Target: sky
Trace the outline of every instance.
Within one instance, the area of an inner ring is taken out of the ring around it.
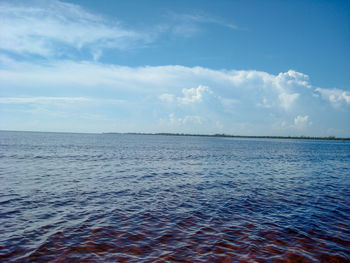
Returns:
[[[246,1],[224,0],[218,1],[192,0],[108,1],[68,0],[0,1],[0,130],[79,132],[136,132],[155,133],[162,132],[208,134],[222,133],[236,135],[329,136],[350,137],[350,1],[258,1]]]

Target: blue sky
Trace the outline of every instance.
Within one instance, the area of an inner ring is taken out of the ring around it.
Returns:
[[[7,130],[63,131],[72,132],[156,132],[221,133],[245,135],[269,135],[350,136],[350,3],[346,1],[84,1],[15,1],[0,1],[0,129]]]

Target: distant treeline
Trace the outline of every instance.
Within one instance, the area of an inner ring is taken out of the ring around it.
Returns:
[[[140,135],[153,135],[174,136],[188,136],[209,137],[218,137],[239,138],[248,138],[269,139],[294,139],[313,140],[343,140],[350,141],[350,138],[341,138],[333,136],[323,137],[300,136],[250,136],[238,135],[218,134],[197,134],[177,133],[127,133],[125,134]],[[114,134],[112,133],[107,133],[110,134]]]

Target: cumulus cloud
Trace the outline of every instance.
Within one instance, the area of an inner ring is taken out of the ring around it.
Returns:
[[[231,108],[240,105],[249,105],[253,107],[261,107],[272,110],[277,109],[290,110],[295,102],[300,96],[299,89],[307,86],[304,82],[301,87],[298,80],[293,80],[293,74],[288,74],[290,80],[286,83],[280,80],[282,74],[275,75],[260,71],[228,70],[216,70],[200,67],[170,66],[158,66],[130,67],[90,62],[76,62],[63,60],[42,65],[15,61],[3,55],[0,59],[0,80],[2,84],[2,89],[10,91],[14,89],[29,89],[34,90],[45,87],[45,94],[49,94],[56,89],[65,92],[79,91],[94,96],[102,92],[118,92],[119,98],[126,97],[154,96],[164,102],[170,103],[174,102],[185,105],[207,102],[215,103],[210,98],[221,104]]]
[[[182,106],[191,106],[191,108],[201,109],[204,111],[208,110],[213,111],[220,109],[224,112],[229,114],[235,113],[235,109],[237,105],[239,105],[240,101],[234,98],[223,97],[213,92],[208,86],[198,85],[198,88],[185,88],[181,90],[182,96],[176,96],[173,94],[166,93],[159,96],[159,99],[164,102],[177,106],[179,108],[185,108]]]
[[[299,94],[297,93],[290,94],[284,93],[282,93],[278,95],[282,107],[287,110],[288,110],[299,96]]]
[[[84,61],[78,62],[63,60],[42,65],[15,61],[3,55],[0,59],[0,79],[2,83],[7,82],[15,83],[18,85],[26,85],[29,83],[33,86],[37,86],[57,83],[59,86],[71,84],[82,86],[112,86],[116,88],[120,87],[152,91],[156,90],[163,91],[165,93],[173,94],[174,88],[183,92],[182,102],[188,102],[202,98],[206,94],[211,94],[208,86],[215,87],[215,92],[225,93],[233,95],[236,100],[243,94],[249,94],[249,96],[258,98],[258,102],[262,101],[264,97],[267,99],[274,97],[273,101],[279,100],[278,95],[285,94],[280,97],[289,105],[297,99],[296,91],[301,88],[297,80],[289,80],[285,86],[280,80],[280,75],[274,75],[262,71],[228,70],[215,70],[203,67],[167,66],[157,66],[131,67],[97,63]]]
[[[211,94],[212,92],[207,86],[203,86],[199,85],[197,88],[193,88],[185,89],[185,87],[182,91],[183,95],[183,97],[178,97],[177,99],[180,103],[185,104],[197,103],[202,101],[205,94]]]
[[[294,119],[294,126],[295,128],[300,130],[304,129],[308,126],[312,124],[311,123],[309,120],[309,116],[307,115],[303,116],[299,115]]]
[[[290,70],[286,72],[279,73],[276,79],[278,85],[282,86],[282,88],[289,85],[292,86],[299,85],[297,86],[303,87],[310,88],[312,87],[309,82],[309,76],[305,74],[292,70]]]
[[[317,114],[310,109],[306,99],[311,99],[315,105],[323,102],[312,96],[313,90],[306,87],[311,84],[299,83],[293,74],[287,74],[289,81],[281,81],[281,74],[272,74],[261,71],[227,70],[216,70],[200,67],[170,66],[154,66],[130,67],[83,61],[77,62],[63,60],[55,62],[47,62],[42,65],[15,61],[3,55],[0,59],[0,83],[2,83],[2,95],[6,94],[7,98],[0,98],[1,109],[20,107],[20,103],[35,104],[68,104],[71,109],[74,103],[78,103],[91,114],[95,113],[120,116],[120,118],[137,118],[137,122],[148,119],[150,124],[152,119],[156,122],[173,112],[172,123],[185,126],[191,131],[189,125],[200,127],[212,127],[207,131],[220,132],[230,132],[237,133],[245,128],[236,129],[229,127],[241,123],[248,123],[252,134],[254,129],[253,123],[264,123],[270,126],[274,123],[289,122],[289,128],[295,132],[304,127],[309,127],[310,120],[303,115],[290,119],[301,111]],[[339,100],[346,104],[347,93],[338,93]],[[159,130],[165,130],[171,119],[167,118]],[[113,110],[108,110],[106,105],[112,103],[113,97],[116,101]],[[225,130],[214,124],[218,122],[225,124]],[[41,94],[43,97],[36,97],[35,94]],[[293,106],[298,102],[298,107]],[[286,132],[287,128],[281,131]]]
[[[350,104],[350,92],[339,89],[328,89],[316,88],[315,91],[319,93],[320,93],[322,98],[329,101],[333,106],[338,107],[345,103],[346,104]]]
[[[204,29],[202,25],[221,26],[237,30],[237,26],[227,21],[204,14],[180,14],[168,17],[164,25],[157,25],[149,30],[139,30],[133,29],[113,18],[104,17],[74,4],[57,0],[20,1],[0,1],[0,53],[0,78],[1,88],[0,109],[3,117],[10,112],[37,107],[39,113],[46,109],[56,112],[57,108],[69,116],[74,112],[65,109],[83,110],[75,115],[106,116],[113,118],[119,116],[116,127],[123,118],[128,128],[131,118],[138,118],[134,123],[153,126],[151,118],[156,121],[169,115],[169,108],[173,113],[167,120],[166,124],[172,123],[184,126],[207,126],[227,129],[233,123],[241,130],[253,132],[258,122],[264,122],[263,133],[268,125],[275,123],[279,124],[283,121],[285,130],[299,130],[311,125],[308,115],[297,115],[303,111],[313,116],[324,102],[320,98],[330,102],[335,108],[345,105],[350,105],[350,92],[338,89],[312,88],[308,75],[292,70],[275,74],[254,70],[218,70],[202,67],[189,67],[177,65],[132,67],[99,63],[99,59],[107,49],[123,50],[133,48],[146,47],[162,35],[167,33],[184,36],[192,36]],[[337,111],[337,120],[348,120],[348,108],[342,111]],[[333,108],[329,105],[321,108],[326,111]],[[14,120],[11,115],[7,115],[7,122]]]
[[[144,121],[150,132],[157,122],[170,112],[174,113],[173,118],[167,118],[157,129],[165,131],[171,122],[176,127],[175,132],[220,132],[249,134],[287,134],[311,128],[309,116],[317,114],[317,109],[323,101],[312,96],[314,91],[303,84],[299,86],[298,81],[281,82],[279,78],[280,74],[276,75],[260,71],[215,70],[201,67],[163,66],[128,67],[91,62],[83,62],[61,61],[42,65],[15,61],[3,55],[0,60],[1,106],[2,116],[6,116],[10,110],[20,110],[24,108],[33,108],[35,104],[52,111],[61,110],[69,117],[73,112],[74,104],[78,104],[85,110],[84,114],[98,114],[111,118],[118,118],[124,122],[124,130],[132,130],[128,120],[133,119],[135,124]],[[315,89],[319,96],[333,103],[349,105],[348,91],[319,89]],[[268,129],[275,123],[281,124],[284,120],[286,125],[270,133]],[[317,128],[322,130],[319,123],[311,125],[317,134]],[[341,118],[347,121],[349,113],[345,111]],[[308,115],[298,115],[298,112],[308,112]],[[248,125],[237,129],[239,123]],[[20,104],[30,104],[30,107],[25,107]],[[346,136],[345,127],[341,135]],[[224,124],[224,128],[214,123]],[[36,94],[44,95],[37,98]],[[297,100],[298,108],[294,106]],[[308,106],[312,103],[313,107]]]

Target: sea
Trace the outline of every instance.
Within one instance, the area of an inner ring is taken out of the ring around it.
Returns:
[[[0,131],[0,262],[350,262],[350,141],[240,138],[121,134],[91,134]]]

